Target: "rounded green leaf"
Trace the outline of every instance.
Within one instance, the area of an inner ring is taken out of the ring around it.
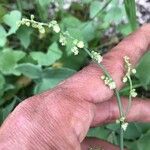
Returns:
[[[4,16],[3,19],[4,23],[8,25],[10,28],[10,29],[7,34],[8,35],[15,33],[18,28],[17,22],[21,20],[21,12],[17,10],[14,10]]]
[[[40,78],[42,73],[41,67],[33,64],[27,63],[23,63],[25,64],[20,64],[16,66],[18,67],[15,67],[16,70],[28,77],[32,79]]]
[[[35,93],[40,93],[47,90],[52,88],[54,87],[63,80],[67,78],[76,72],[75,71],[75,70],[70,69],[66,68],[63,68],[57,69],[50,68],[45,70],[44,69],[42,77],[40,81],[38,79],[37,82],[34,92]]]
[[[18,61],[22,59],[25,55],[25,53],[21,51],[17,51],[10,49],[7,48],[5,49],[4,50],[0,52],[0,71],[5,74],[13,74],[18,75],[18,73],[15,69],[15,67]]]
[[[61,58],[62,54],[62,52],[59,48],[57,43],[55,41],[48,49],[47,53],[45,54],[42,52],[31,52],[30,54],[33,59],[37,61],[39,65],[46,66],[52,65],[54,63],[59,59]]]

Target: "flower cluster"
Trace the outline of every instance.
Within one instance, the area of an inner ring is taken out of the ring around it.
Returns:
[[[39,33],[44,34],[45,32],[45,27],[52,28],[52,30],[56,33],[60,33],[59,36],[59,41],[63,47],[64,46],[67,44],[67,39],[70,40],[74,41],[72,42],[72,46],[71,51],[75,54],[73,55],[78,55],[79,51],[79,49],[84,48],[84,42],[73,38],[73,36],[72,38],[66,30],[66,32],[62,32],[59,25],[58,24],[56,20],[53,20],[48,23],[44,23],[38,22],[34,20],[34,15],[31,15],[30,19],[22,18],[22,20],[18,22],[18,26],[25,25],[29,27],[30,26],[34,28],[37,28],[39,31]]]
[[[30,15],[32,16],[30,18],[32,19],[30,19],[22,18],[22,20],[18,22],[18,26],[25,25],[29,27],[30,26],[39,30],[39,33],[44,34],[45,32],[45,28],[43,27],[44,23],[40,23],[34,20],[34,15]]]
[[[72,46],[71,51],[75,54],[73,55],[78,55],[79,51],[79,49],[84,48],[84,42],[82,41],[80,41],[76,39],[73,41],[73,48]]]
[[[52,20],[49,24],[48,27],[53,29],[54,32],[59,33],[60,32],[60,28],[56,20]]]
[[[93,51],[91,51],[92,59],[93,59],[99,63],[101,63],[103,59],[103,58],[100,54],[100,53]]]
[[[121,118],[117,120],[116,121],[117,124],[121,124],[121,127],[125,132],[128,126],[128,124],[129,123],[125,122],[125,117],[121,116],[123,117],[119,117]]]
[[[34,15],[31,15],[30,19],[24,18],[22,18],[22,20],[18,22],[18,26],[25,25],[29,27],[30,27],[30,26],[39,30],[39,33],[44,34],[45,32],[45,27],[43,26],[46,26],[53,29],[54,32],[59,33],[60,32],[60,28],[57,22],[57,21],[54,20],[49,23],[49,24],[38,22],[34,20]]]
[[[136,97],[137,95],[137,93],[135,89],[133,89],[130,91],[130,95],[133,97]]]
[[[128,80],[128,78],[131,74],[131,73],[135,74],[136,73],[136,69],[132,69],[131,63],[130,62],[130,58],[127,56],[125,56],[124,59],[125,63],[125,67],[127,71],[124,77],[123,76],[123,81],[125,84]]]
[[[127,56],[125,56],[124,59],[125,63],[125,67],[127,71],[124,77],[123,78],[123,82],[126,83],[129,79],[130,81],[130,77],[131,73],[135,74],[136,73],[136,69],[132,69],[131,63],[130,62],[130,58]],[[137,95],[137,94],[135,89],[131,89],[130,92],[131,97],[136,97]]]
[[[65,35],[61,33],[60,32],[59,41],[63,47],[64,46],[67,44],[67,39]]]
[[[113,79],[103,75],[102,77],[101,75],[101,79],[104,81],[105,85],[106,85],[111,89],[116,89],[116,84],[113,80]]]

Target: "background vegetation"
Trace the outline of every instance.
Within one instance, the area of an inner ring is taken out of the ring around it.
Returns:
[[[0,5],[0,125],[10,112],[23,100],[28,97],[52,88],[60,82],[82,68],[89,63],[89,59],[83,51],[77,57],[72,55],[71,49],[71,43],[69,43],[64,47],[59,44],[59,36],[50,30],[46,30],[45,34],[41,34],[36,30],[32,28],[24,26],[18,27],[17,22],[23,17],[30,18],[30,14],[34,14],[37,21],[48,22],[53,19],[57,20],[62,29],[69,32],[73,37],[85,42],[89,49],[99,51],[103,54],[107,52],[110,48],[114,46],[122,39],[137,28],[139,26],[136,20],[136,15],[135,0],[126,0],[123,2],[116,0],[82,0],[79,2],[75,2],[70,5],[62,0],[32,0],[34,1],[26,0],[1,0]],[[149,150],[150,144],[150,124],[136,123],[131,123],[126,132],[124,138],[126,146],[132,150]],[[137,66],[137,71],[136,75],[132,77],[134,85],[138,92],[138,97],[150,97],[150,52],[148,52],[141,60]],[[115,124],[112,124],[101,127],[91,129],[88,136],[95,136],[106,140],[115,144],[118,144],[118,131],[119,127]],[[122,95],[128,95],[129,88],[128,84],[120,91]]]

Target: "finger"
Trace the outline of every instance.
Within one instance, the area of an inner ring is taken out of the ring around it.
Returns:
[[[120,149],[116,146],[103,140],[101,140],[97,138],[86,138],[81,144],[81,150],[118,150]]]
[[[139,29],[134,33],[127,37],[108,53],[104,56],[103,63],[117,84],[117,88],[121,88],[122,84],[122,79],[124,72],[124,64],[123,57],[125,56],[129,56],[131,60],[131,63],[135,65],[138,61],[141,56],[147,51],[150,46],[150,24],[146,24],[148,25],[145,25]],[[100,77],[103,73],[101,69],[95,64],[91,64],[83,69],[67,80],[60,85],[63,89],[67,89],[70,93],[74,93],[74,95],[79,97],[80,99],[84,99],[90,102],[94,102],[95,103],[105,101],[111,98],[114,92],[107,87],[106,87]]]
[[[115,122],[114,121],[119,118],[119,111],[117,102],[115,98],[112,99],[114,100],[107,101],[97,105],[95,111],[95,115],[91,126],[95,126],[107,123]],[[130,122],[132,121],[145,122],[150,122],[150,108],[149,110],[150,105],[150,101],[149,100],[145,100],[138,98],[136,98],[132,100],[131,107],[127,115],[127,116],[126,120]],[[128,104],[128,100],[126,98],[122,98],[123,105],[124,111],[125,113]]]

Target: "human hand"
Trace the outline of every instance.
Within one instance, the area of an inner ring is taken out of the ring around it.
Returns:
[[[36,96],[29,98],[20,104],[5,121],[0,130],[0,149],[8,150],[12,149],[19,150],[23,149],[34,150],[45,150],[49,149],[70,150],[79,150],[81,149],[86,150],[90,147],[100,147],[106,150],[117,150],[118,148],[106,142],[96,139],[84,139],[90,127],[112,122],[116,120],[119,116],[119,110],[115,99],[113,96],[113,91],[104,85],[103,81],[100,80],[101,75],[103,74],[100,68],[96,64],[91,64],[53,89]],[[150,24],[149,24],[142,27],[137,31],[121,42],[107,54],[104,57],[103,63],[110,73],[117,84],[118,89],[122,88],[123,66],[123,57],[126,55],[130,57],[131,62],[135,65],[143,54],[147,51],[150,46]],[[150,121],[150,109],[149,111],[150,102],[136,98],[132,103],[132,106],[127,117],[127,121],[139,121],[146,122]],[[124,107],[125,108],[127,104],[126,98],[122,98]]]

